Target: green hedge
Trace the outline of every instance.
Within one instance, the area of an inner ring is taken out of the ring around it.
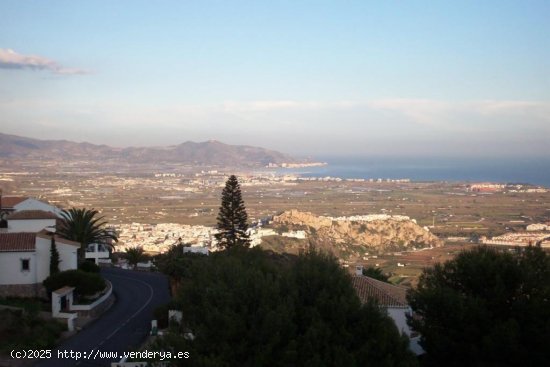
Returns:
[[[52,275],[43,281],[43,285],[45,286],[49,293],[65,286],[75,287],[75,293],[80,296],[89,296],[101,291],[105,288],[105,280],[98,274],[90,273],[80,270],[69,270]]]
[[[100,271],[100,267],[93,262],[89,261],[83,261],[79,266],[79,270],[90,273],[99,273]]]

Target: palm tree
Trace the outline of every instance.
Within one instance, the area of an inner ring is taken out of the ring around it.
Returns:
[[[100,243],[107,246],[112,247],[112,242],[118,242],[117,235],[112,231],[105,228],[107,224],[103,216],[98,216],[99,212],[95,209],[77,208],[73,208],[61,211],[62,222],[56,232],[62,237],[74,241],[78,242],[82,245],[78,253],[80,262],[84,260],[86,248],[90,243]]]
[[[144,253],[143,249],[139,247],[135,247],[131,248],[127,248],[124,257],[127,259],[129,264],[133,266],[134,269],[138,263],[147,259],[147,257]]]

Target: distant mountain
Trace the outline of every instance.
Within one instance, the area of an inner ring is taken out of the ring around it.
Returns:
[[[98,161],[102,160],[117,161],[128,163],[173,163],[193,165],[226,166],[264,166],[270,163],[278,164],[285,163],[301,163],[307,161],[297,159],[279,152],[258,147],[225,144],[214,140],[199,143],[187,141],[181,144],[163,147],[139,147],[117,148],[104,145],[96,145],[88,143],[79,143],[62,140],[41,140],[0,133],[0,158],[9,159],[53,159]]]

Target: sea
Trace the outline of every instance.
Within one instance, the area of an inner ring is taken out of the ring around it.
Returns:
[[[550,157],[518,158],[459,158],[437,157],[359,157],[316,157],[314,161],[327,162],[326,166],[291,169],[280,169],[279,173],[292,173],[307,177],[328,177],[374,179],[409,179],[413,181],[480,182],[511,183],[530,184],[550,188]]]

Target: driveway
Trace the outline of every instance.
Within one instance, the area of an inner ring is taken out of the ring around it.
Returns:
[[[113,268],[104,268],[101,273],[105,278],[112,282],[116,301],[114,305],[98,319],[87,325],[83,330],[64,342],[56,350],[52,351],[52,358],[39,361],[35,366],[110,366],[111,362],[120,360],[123,352],[135,350],[145,339],[149,333],[154,310],[157,306],[167,303],[170,299],[168,281],[164,275],[157,273],[140,272]],[[77,352],[82,353],[79,360],[72,358],[58,358],[59,352],[67,351],[67,356],[72,350],[74,358]],[[100,353],[115,352],[119,353],[119,357],[105,356]]]

